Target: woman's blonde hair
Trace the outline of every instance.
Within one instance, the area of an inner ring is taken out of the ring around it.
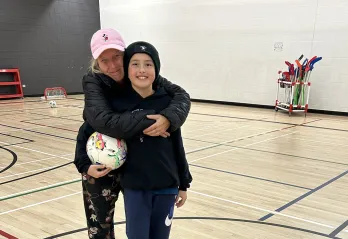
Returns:
[[[100,69],[98,63],[97,59],[94,59],[93,56],[90,62],[90,67],[89,67],[92,73],[98,74],[103,73]]]

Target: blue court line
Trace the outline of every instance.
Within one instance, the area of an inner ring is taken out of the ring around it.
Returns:
[[[279,184],[283,185],[288,186],[299,188],[307,190],[313,190],[310,188],[304,187],[296,185],[286,183],[272,180],[267,179],[253,176],[237,173],[232,172],[218,169],[202,166],[194,164],[189,164],[190,166],[207,169],[207,170],[211,170],[215,171],[229,174],[239,176],[245,177],[253,179],[255,179],[268,182]]]
[[[274,121],[270,120],[256,119],[241,117],[228,116],[224,115],[219,115],[203,113],[197,113],[191,112],[190,114],[202,115],[216,117],[224,118],[243,119],[251,121],[255,121],[271,123],[277,124],[290,125],[300,127],[306,127],[319,129],[336,131],[347,132],[348,132],[348,130],[343,129],[331,128],[315,126],[307,125],[306,124],[314,122],[321,120],[322,119],[315,120],[311,122],[307,122],[300,124],[289,123],[283,122]]]
[[[347,220],[337,228],[335,230],[329,234],[329,236],[334,237],[342,231],[343,231],[344,228],[348,226],[348,220]]]
[[[275,227],[283,228],[311,234],[319,236],[326,238],[338,239],[342,239],[341,238],[334,236],[330,236],[326,234],[320,232],[314,231],[307,229],[290,226],[280,224],[256,221],[244,219],[230,218],[208,217],[174,217],[174,220],[204,220],[223,221],[236,222],[245,223],[245,224],[249,223],[251,225],[248,227],[252,227],[252,224],[259,225]],[[80,228],[78,229],[77,229],[62,233],[47,237],[43,238],[46,239],[52,239],[59,238],[73,234],[80,232],[86,231],[89,229],[87,228]],[[119,222],[115,222],[114,225],[126,224],[126,221],[121,221]],[[209,223],[206,224],[209,225]]]
[[[309,196],[315,192],[321,189],[335,181],[344,176],[347,174],[348,174],[348,170],[346,170],[346,171],[319,186],[306,193],[299,197],[295,199],[281,207],[275,210],[276,212],[280,212],[296,203]],[[270,213],[265,216],[260,218],[259,221],[264,221],[268,219],[274,215],[275,214]]]
[[[184,137],[184,139],[200,142],[216,144],[218,144],[218,146],[229,146],[227,147],[242,149],[252,151],[262,152],[267,153],[280,155],[298,158],[321,162],[334,164],[348,166],[348,164],[344,163],[337,162],[326,160],[321,159],[313,158],[302,156],[289,154],[283,153],[275,152],[264,150],[251,148],[240,146],[236,146],[229,144],[231,143],[226,144],[222,143],[216,143],[209,141],[197,139],[195,139]],[[234,143],[233,141],[232,143]]]

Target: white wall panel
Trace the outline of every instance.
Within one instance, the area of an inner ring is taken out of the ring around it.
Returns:
[[[161,74],[170,80],[184,87],[190,93],[192,98],[269,105],[275,103],[277,70],[286,70],[285,60],[293,62],[303,53],[308,59],[315,55],[324,57],[322,61],[317,64],[311,76],[312,84],[310,99],[310,108],[323,110],[348,111],[348,86],[346,66],[348,54],[348,1],[339,0],[191,0],[100,0],[101,20],[101,27],[113,27],[121,32],[128,44],[137,40],[144,40],[153,43],[159,50],[163,66]],[[283,52],[274,51],[275,42],[283,42]]]

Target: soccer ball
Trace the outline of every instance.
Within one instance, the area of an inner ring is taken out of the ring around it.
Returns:
[[[124,140],[119,140],[97,132],[94,132],[89,138],[86,145],[87,154],[89,158],[93,164],[99,164],[104,165],[113,169],[117,169],[123,165],[126,159],[127,153],[127,146]]]
[[[49,105],[51,108],[56,108],[57,106],[56,102],[55,101],[51,101],[50,100]]]

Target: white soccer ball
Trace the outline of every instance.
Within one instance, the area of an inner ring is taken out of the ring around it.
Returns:
[[[123,165],[126,159],[127,153],[127,146],[124,140],[119,140],[97,132],[94,132],[89,138],[86,145],[87,154],[93,165],[94,164],[99,164],[104,165],[113,169],[117,169]]]
[[[50,100],[49,105],[51,108],[56,108],[57,106],[56,102],[55,101],[51,101]]]

